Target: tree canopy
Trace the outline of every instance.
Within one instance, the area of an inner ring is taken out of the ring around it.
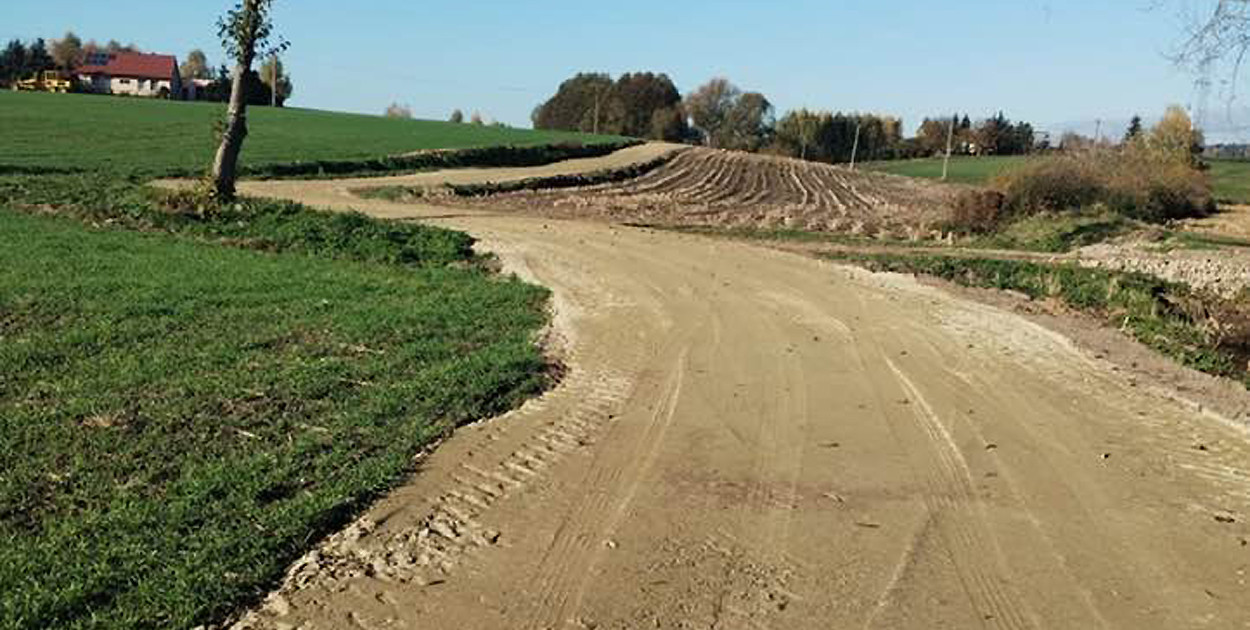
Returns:
[[[667,75],[645,72],[624,74],[615,81],[607,74],[593,73],[580,73],[562,83],[556,94],[535,109],[532,120],[536,129],[544,129],[602,133],[674,141],[682,140],[686,134],[685,116],[681,109],[681,95]]]

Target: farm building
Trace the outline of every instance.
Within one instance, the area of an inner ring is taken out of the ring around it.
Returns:
[[[176,57],[166,54],[123,53],[94,53],[87,56],[85,63],[75,71],[84,90],[95,93],[183,99],[185,96]]]

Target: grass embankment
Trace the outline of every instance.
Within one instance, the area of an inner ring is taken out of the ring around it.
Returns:
[[[544,386],[545,363],[533,339],[545,320],[543,289],[493,276],[471,252],[469,236],[443,230],[312,211],[291,204],[244,202],[208,219],[175,212],[132,184],[101,176],[0,177],[0,586],[0,628],[187,628],[222,620],[275,585],[288,564],[405,476],[420,449],[458,424],[499,414]]]
[[[1144,344],[1192,368],[1209,374],[1236,379],[1250,388],[1247,360],[1250,356],[1250,297],[1244,295],[1239,302],[1228,302],[1183,286],[1146,275],[1087,268],[1069,264],[1058,265],[1012,260],[955,258],[942,256],[882,254],[878,255],[831,255],[832,259],[862,265],[872,270],[934,276],[965,286],[1016,291],[1035,299],[1057,299],[1070,308],[1099,316]]]
[[[99,96],[4,92],[0,92],[0,129],[5,130],[0,150],[0,174],[73,172],[105,170],[151,176],[182,176],[202,174],[216,147],[213,124],[224,116],[224,105]],[[380,158],[422,150],[487,149],[471,165],[527,165],[598,154],[629,141],[619,137],[399,119],[309,110],[256,107],[249,109],[249,135],[242,158],[242,171],[248,175],[269,176],[367,172],[465,165],[435,161],[388,162]],[[498,147],[547,147],[584,145],[583,151],[569,154],[528,155],[520,162],[513,151],[505,157]]]

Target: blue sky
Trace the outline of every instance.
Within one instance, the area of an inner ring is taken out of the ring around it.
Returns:
[[[286,62],[296,84],[293,106],[379,114],[392,101],[409,104],[419,117],[444,118],[454,107],[519,126],[528,126],[530,111],[575,71],[666,71],[684,92],[713,76],[726,76],[743,88],[764,92],[781,111],[796,106],[900,114],[912,130],[924,115],[960,110],[979,118],[999,110],[1053,130],[1102,118],[1116,125],[1138,111],[1150,118],[1172,103],[1188,105],[1196,99],[1192,76],[1174,67],[1164,56],[1182,37],[1181,5],[1200,6],[1202,1],[1110,0],[975,0],[951,3],[916,0],[862,2],[802,0],[636,0],[632,2],[478,0],[470,3],[435,0],[279,0],[276,17],[281,32],[293,43]],[[215,64],[222,58],[212,25],[230,0],[120,0],[87,3],[80,0],[5,0],[2,37],[57,37],[69,28],[85,39],[132,41],[147,50],[185,55],[191,48],[203,48]]]

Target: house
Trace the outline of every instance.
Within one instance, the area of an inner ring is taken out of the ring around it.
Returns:
[[[93,93],[168,98],[183,98],[184,92],[176,58],[171,55],[120,52],[116,53],[97,52],[87,55],[83,63],[76,71],[80,84],[86,91]]]

